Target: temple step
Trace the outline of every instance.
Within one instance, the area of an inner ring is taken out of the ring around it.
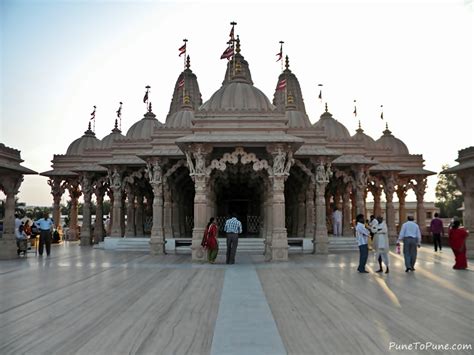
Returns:
[[[355,237],[329,237],[329,252],[340,251],[358,251],[358,245],[356,240]]]

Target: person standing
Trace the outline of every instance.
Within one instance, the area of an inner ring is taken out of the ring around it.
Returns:
[[[404,272],[415,271],[414,267],[416,262],[417,254],[417,248],[421,247],[421,232],[419,226],[414,221],[413,215],[407,217],[408,221],[403,224],[399,234],[399,238],[397,244],[398,247],[403,240],[403,251],[406,269]]]
[[[49,212],[44,212],[43,216],[44,217],[35,222],[36,226],[40,229],[40,234],[38,252],[41,257],[43,253],[44,244],[46,246],[46,252],[48,257],[50,255],[51,247],[51,242],[52,236],[51,232],[54,225],[53,221],[49,217]]]
[[[237,218],[235,213],[232,213],[232,217],[226,221],[224,229],[227,235],[227,247],[226,260],[226,264],[235,264],[235,256],[238,244],[238,235],[242,233],[242,224]]]
[[[364,214],[359,214],[356,218],[356,222],[357,222],[355,231],[356,237],[360,252],[359,265],[357,270],[361,273],[369,273],[365,269],[366,264],[368,256],[368,242],[369,232],[365,226],[364,221]]]
[[[436,253],[437,252],[439,246],[439,248],[440,253],[442,249],[441,238],[442,237],[444,237],[444,231],[443,222],[438,218],[439,214],[435,213],[433,218],[430,224],[430,231],[432,235],[434,245],[434,249]]]
[[[449,242],[455,256],[455,264],[452,269],[458,269],[460,270],[467,269],[467,257],[466,253],[467,251],[465,243],[466,239],[468,236],[468,232],[464,228],[460,227],[460,220],[456,220],[452,223],[452,227],[449,231]]]
[[[206,228],[205,235],[203,239],[203,247],[207,249],[208,253],[208,259],[209,263],[214,264],[218,253],[218,239],[217,241],[218,230],[216,222],[214,217],[211,217],[209,222]]]
[[[342,214],[336,205],[332,214],[333,230],[333,235],[336,237],[338,237],[342,236]]]
[[[386,267],[386,272],[384,273],[389,273],[389,255],[388,257],[389,248],[388,229],[386,224],[381,216],[377,216],[377,224],[373,227],[372,231],[374,232],[374,241],[373,245],[376,252],[376,257],[379,264],[379,270],[375,271],[379,273],[383,271],[382,260]]]

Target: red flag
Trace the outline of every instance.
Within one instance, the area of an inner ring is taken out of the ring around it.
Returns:
[[[148,100],[148,90],[147,90],[143,99],[143,103],[146,103]]]
[[[283,79],[279,81],[276,88],[277,91],[282,90],[286,88],[286,79]]]
[[[318,97],[319,100],[322,100],[322,91],[321,89]]]
[[[282,44],[281,44],[279,53],[278,53],[275,55],[279,57],[277,58],[276,62],[277,62],[281,60],[283,55],[282,50]]]
[[[230,45],[223,53],[220,58],[221,59],[227,59],[231,58],[234,54],[234,50]]]
[[[178,88],[179,88],[183,87],[185,83],[184,78],[182,79],[178,82]]]
[[[186,43],[184,43],[179,49],[180,54],[178,55],[180,56],[185,53],[186,53]]]
[[[91,116],[90,120],[96,119],[95,118],[96,110],[96,106],[93,106],[93,108],[94,108],[92,113],[90,114]]]
[[[236,39],[234,37],[234,25],[233,25],[230,32],[229,36],[231,40],[232,40]]]
[[[355,105],[353,113],[356,118],[357,116],[357,109]]]

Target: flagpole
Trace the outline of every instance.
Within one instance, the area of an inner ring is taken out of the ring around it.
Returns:
[[[183,38],[184,46],[185,46],[184,53],[183,63],[183,67],[186,68],[186,62],[187,48],[187,44],[188,40],[185,38],[184,40]]]
[[[280,47],[280,51],[281,59],[280,57],[281,65],[281,72],[285,71],[284,70],[284,66],[282,58],[283,58],[283,47],[284,41],[279,41],[280,45],[281,45]]]
[[[230,24],[232,25],[230,40],[232,44],[231,44],[233,52],[232,61],[232,75],[235,76],[235,36],[234,32],[235,30],[235,25],[238,24],[234,21],[233,20]],[[239,40],[239,36],[237,36],[238,41]],[[230,82],[231,78],[231,76],[229,79]]]

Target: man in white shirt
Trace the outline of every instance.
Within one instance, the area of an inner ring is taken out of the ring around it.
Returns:
[[[356,218],[357,225],[355,230],[356,234],[356,237],[360,252],[360,256],[358,270],[361,273],[369,273],[365,269],[366,264],[368,256],[368,243],[369,231],[365,228],[364,219],[364,214],[359,214]]]
[[[406,272],[415,271],[414,267],[416,262],[417,254],[417,247],[419,248],[421,245],[421,232],[419,227],[414,221],[413,216],[408,216],[408,221],[403,224],[399,236],[397,245],[398,247],[403,239],[403,251],[405,262]]]
[[[333,234],[335,237],[339,237],[342,236],[342,212],[338,209],[337,205],[334,209],[332,216],[333,228]]]

